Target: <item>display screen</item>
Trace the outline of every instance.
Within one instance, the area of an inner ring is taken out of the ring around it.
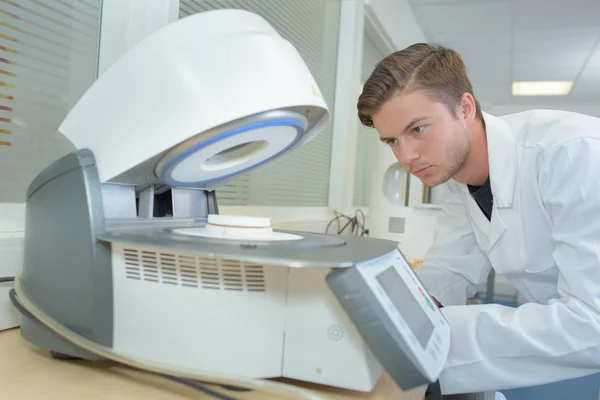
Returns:
[[[425,348],[434,329],[434,326],[425,312],[396,269],[392,265],[376,277],[378,281],[400,314],[423,348]]]

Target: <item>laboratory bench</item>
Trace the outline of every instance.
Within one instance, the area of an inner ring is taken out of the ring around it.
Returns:
[[[167,400],[214,399],[214,397],[170,380],[109,361],[63,360],[52,358],[49,353],[31,345],[22,338],[18,328],[0,331],[0,399],[36,400],[41,399],[52,399],[69,400],[73,399],[100,400],[118,399],[123,400]],[[285,380],[281,381],[311,390],[327,398],[334,400],[350,399],[373,400],[420,400],[424,397],[425,387],[407,391],[400,390],[385,372],[372,393],[361,393],[301,382]],[[208,385],[213,389],[241,400],[265,400],[279,398],[259,392],[241,392],[228,391],[218,386]]]

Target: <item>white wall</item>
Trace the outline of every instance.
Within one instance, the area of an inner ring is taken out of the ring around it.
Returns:
[[[551,105],[540,102],[536,103],[532,102],[533,103],[515,104],[497,104],[486,107],[482,106],[483,110],[484,111],[492,115],[497,116],[521,112],[533,109],[545,109],[562,110],[586,114],[591,116],[600,117],[600,104],[594,103],[575,103],[571,104],[567,103]]]
[[[375,18],[379,25],[388,37],[396,51],[418,42],[422,42],[426,40],[424,35],[421,29],[417,23],[408,1],[404,0],[365,0],[365,5],[367,9],[371,11],[371,15]]]
[[[5,203],[0,205],[0,260],[3,260],[0,264],[0,277],[14,276],[17,271],[21,268],[23,256],[23,242],[25,226],[25,208],[24,204],[17,204]]]
[[[111,65],[127,51],[141,40],[160,28],[177,19],[179,6],[179,0],[102,0],[102,18],[98,75],[102,75]]]

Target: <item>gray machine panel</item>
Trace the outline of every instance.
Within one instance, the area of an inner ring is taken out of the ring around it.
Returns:
[[[85,149],[71,153],[55,162],[38,175],[29,187],[26,208],[25,248],[23,270],[24,289],[30,298],[46,312],[68,327],[105,346],[111,346],[113,339],[113,312],[112,273],[109,244],[96,241],[96,234],[105,230],[105,218],[100,184],[93,154]],[[59,352],[49,335],[35,334],[32,324],[23,324],[22,334],[36,344]]]
[[[39,173],[32,181],[28,187],[26,197],[28,199],[41,187],[51,181],[71,171],[78,169],[83,169],[91,166],[95,166],[95,159],[91,151],[85,149],[79,151],[73,152],[55,161]]]
[[[277,241],[256,241],[226,240],[186,236],[174,234],[170,228],[156,228],[123,230],[116,229],[97,235],[100,241],[127,243],[139,246],[150,246],[168,249],[172,251],[177,250],[191,252],[202,256],[211,257],[233,258],[242,261],[272,265],[295,267],[349,267],[361,262],[384,255],[397,248],[397,242],[377,239],[373,240],[364,237],[346,236],[337,236],[314,233],[290,231],[276,231],[303,236],[301,240]],[[197,225],[187,226],[204,226],[200,221]]]
[[[373,293],[356,268],[347,268],[333,270],[326,278],[327,283],[342,307],[348,315],[375,356],[390,376],[401,389],[407,390],[430,383],[402,336],[397,330],[389,316]]]

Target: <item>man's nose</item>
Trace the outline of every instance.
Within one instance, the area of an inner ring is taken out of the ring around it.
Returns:
[[[396,157],[401,164],[407,168],[419,159],[420,155],[417,146],[413,143],[407,142],[401,142],[396,148],[394,152]]]

